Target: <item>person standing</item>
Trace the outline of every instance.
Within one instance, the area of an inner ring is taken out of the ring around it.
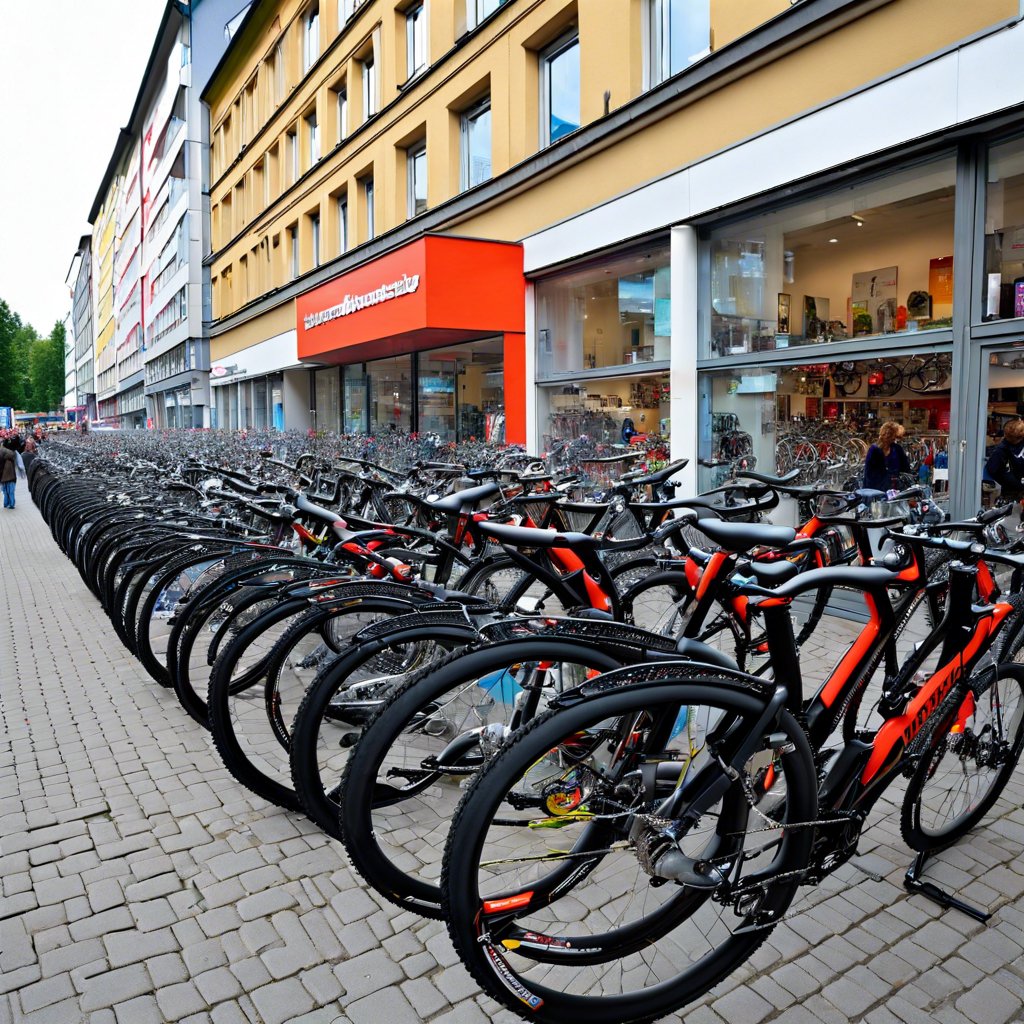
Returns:
[[[863,482],[864,487],[881,491],[900,489],[899,475],[910,472],[909,457],[898,442],[905,432],[901,424],[894,421],[884,422],[879,431],[878,441],[870,447],[866,455]]]
[[[16,458],[14,450],[9,446],[9,442],[5,442],[0,448],[0,485],[3,491],[5,509],[13,509],[15,505],[15,492],[17,475],[16,470]]]
[[[1000,486],[1003,499],[1018,502],[1024,498],[1024,419],[1016,418],[1006,422],[1003,429],[1003,438],[994,449],[984,465],[985,474]]]

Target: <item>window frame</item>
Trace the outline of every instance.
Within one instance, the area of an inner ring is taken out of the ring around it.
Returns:
[[[486,5],[493,0],[467,0],[467,24],[469,29],[473,30],[483,23],[500,9],[509,0],[497,0],[496,4],[490,11],[486,11]]]
[[[344,141],[348,135],[348,109],[347,82],[336,91],[337,100],[336,103],[336,108],[338,139],[339,143]]]
[[[348,198],[346,193],[337,198],[337,209],[339,232],[339,255],[343,255],[347,252],[349,247],[348,228]]]
[[[538,53],[540,126],[540,148],[545,148],[557,141],[551,139],[551,105],[550,71],[552,63],[573,48],[579,49],[580,41],[578,24],[564,33]],[[583,125],[579,124],[576,130]]]
[[[406,36],[406,61],[407,79],[411,80],[426,69],[429,63],[428,57],[427,18],[426,6],[423,0],[418,1],[405,10]],[[420,62],[416,63],[417,51],[417,35],[421,44]]]
[[[319,0],[314,0],[303,14],[303,74],[307,73],[320,57],[320,40],[319,23],[320,7]]]
[[[489,93],[486,98],[480,100],[475,104],[463,111],[460,117],[460,190],[464,191],[475,186],[471,179],[470,124],[485,113],[492,114],[491,97]],[[481,184],[493,177],[493,134],[491,151],[488,155],[488,176],[476,184]]]
[[[712,43],[710,0],[696,0],[696,2],[706,5],[708,28],[708,46],[683,67],[672,69],[671,50],[672,40],[671,29],[672,15],[671,0],[649,0],[648,8],[647,29],[649,42],[648,51],[649,62],[648,71],[648,87],[653,87],[680,73],[710,54]],[[691,7],[694,0],[687,0]]]
[[[367,235],[366,242],[371,240],[376,236],[375,225],[375,188],[373,176],[368,176],[362,180],[362,186],[364,203],[366,210],[366,219]]]
[[[304,119],[309,133],[309,143],[308,154],[310,167],[315,166],[321,158],[321,152],[319,128],[319,124],[317,114],[315,107],[311,112],[306,115]]]
[[[309,215],[311,234],[311,243],[312,265],[314,269],[321,265],[321,220],[319,210]]]
[[[286,138],[287,142],[286,149],[288,150],[287,158],[291,179],[290,184],[294,185],[300,178],[299,142],[298,127],[295,125],[286,132]]]
[[[423,161],[424,181],[424,192],[426,192],[429,172],[427,166],[426,138],[407,148],[406,155],[407,214],[409,219],[419,215],[429,209],[428,198],[424,198],[424,210],[416,210],[417,201],[416,190],[417,183],[416,162],[420,157]]]
[[[300,271],[298,233],[298,225],[294,224],[287,228],[290,248],[289,255],[289,268],[291,276],[291,281],[297,279]]]
[[[379,98],[376,77],[376,65],[375,54],[371,51],[360,60],[363,95],[363,120],[364,124],[379,112]]]

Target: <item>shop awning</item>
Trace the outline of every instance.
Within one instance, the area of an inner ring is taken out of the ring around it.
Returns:
[[[521,334],[525,331],[525,285],[521,245],[430,234],[297,297],[296,304],[299,359],[334,364],[355,363],[498,335]]]

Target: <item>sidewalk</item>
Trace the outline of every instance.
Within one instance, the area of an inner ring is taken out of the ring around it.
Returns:
[[[136,1024],[159,1022],[374,1024],[509,1022],[516,1019],[479,994],[451,950],[443,925],[404,913],[363,890],[335,845],[303,819],[268,805],[241,788],[220,765],[204,731],[180,710],[172,692],[158,688],[116,639],[103,611],[57,546],[19,480],[16,510],[0,512],[0,617],[11,625],[0,645],[0,1022]],[[804,890],[794,907],[801,913],[779,926],[747,967],[686,1013],[687,1024],[831,1022],[997,1024],[1024,1018],[1024,775],[1020,771],[983,827],[929,866],[928,877],[995,913],[987,927],[903,891],[900,880],[911,856],[899,837],[898,815],[878,807],[863,840],[861,865],[885,877],[880,883],[848,864],[817,890]]]

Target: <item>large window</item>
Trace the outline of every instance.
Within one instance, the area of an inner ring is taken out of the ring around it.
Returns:
[[[713,470],[702,470],[701,486],[715,486],[735,468],[771,473],[799,470],[801,483],[841,488],[868,486],[882,490],[901,489],[916,484],[930,485],[940,505],[947,501],[949,486],[949,451],[952,374],[949,352],[932,353],[808,364],[738,368],[702,374],[698,387],[699,456],[722,464]],[[865,466],[870,446],[879,442],[881,427],[890,422],[901,428],[883,438],[885,445],[899,444],[880,462]],[[775,516],[776,522],[785,522],[786,508]]]
[[[469,27],[473,28],[496,11],[507,0],[467,0],[468,8]]]
[[[501,338],[488,341],[475,342],[422,353],[418,356],[418,431],[436,433],[445,441],[465,440],[472,437],[502,443],[505,436],[504,393],[504,347]]]
[[[710,0],[650,0],[650,27],[652,84],[656,84],[684,69],[710,52]]]
[[[843,340],[854,337],[952,328],[955,161],[953,157],[840,189],[814,200],[777,210],[714,231],[711,243],[710,356],[718,356]]]
[[[369,421],[368,426],[371,433],[405,432],[412,429],[412,397],[413,391],[412,356],[406,355],[393,358],[378,360],[365,364]]]
[[[541,146],[550,144],[580,127],[580,67],[578,35],[574,32],[559,40],[540,54],[541,100]]]
[[[671,317],[669,255],[667,248],[653,247],[648,250],[602,262],[539,282],[536,287],[537,329],[537,377],[547,377],[607,367],[626,366],[670,358],[670,323]]]
[[[413,217],[427,210],[427,156],[425,143],[421,143],[407,151],[407,213],[409,217]]]
[[[461,120],[461,189],[471,188],[489,179],[492,173],[491,154],[491,107],[489,98],[463,113]]]
[[[328,430],[336,432],[340,429],[340,406],[339,371],[337,366],[314,371],[315,417],[316,430]]]
[[[427,66],[426,15],[424,5],[420,3],[410,7],[406,14],[407,58],[407,74],[410,79]]]
[[[1024,317],[1024,139],[1017,139],[991,148],[988,163],[985,220],[985,273],[982,296],[982,319],[986,321]]]
[[[303,54],[303,68],[304,72],[309,70],[319,57],[320,50],[319,27],[319,2],[314,2],[308,9],[304,19]]]

